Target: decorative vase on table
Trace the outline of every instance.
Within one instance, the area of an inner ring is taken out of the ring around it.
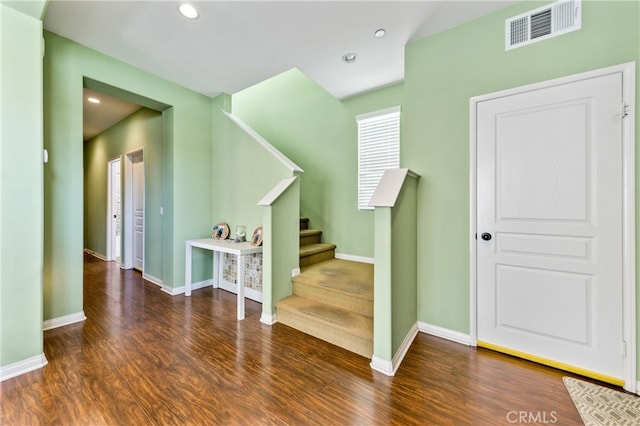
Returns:
[[[246,226],[242,225],[237,225],[236,228],[234,240],[236,242],[242,242],[246,241]]]

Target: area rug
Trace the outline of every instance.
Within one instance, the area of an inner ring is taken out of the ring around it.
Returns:
[[[586,426],[622,426],[631,425],[635,426],[640,425],[640,397],[611,389],[580,380],[569,377],[563,377],[563,381],[585,425]]]

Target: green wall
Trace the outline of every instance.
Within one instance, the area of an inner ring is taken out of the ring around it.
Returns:
[[[417,239],[415,228],[417,221],[417,197],[418,177],[406,175],[392,207],[375,207],[375,262],[374,285],[374,356],[378,361],[382,360],[392,362],[405,339],[416,329],[417,317],[416,299],[417,295],[417,259],[416,255]],[[388,185],[385,193],[390,194]],[[388,198],[381,206],[387,205]]]
[[[213,154],[211,162],[214,192],[212,214],[212,224],[224,222],[230,226],[230,239],[235,234],[235,225],[246,225],[248,239],[257,226],[265,226],[263,248],[263,295],[273,294],[271,298],[263,297],[263,314],[270,316],[273,312],[273,305],[289,288],[287,295],[291,292],[291,271],[298,266],[298,251],[299,183],[294,183],[295,189],[289,188],[273,206],[257,206],[259,202],[283,179],[293,176],[293,171],[270,154],[266,149],[222,112],[231,112],[232,97],[225,94],[213,98]]]
[[[213,111],[214,119],[218,123],[214,140],[213,158],[211,162],[214,192],[212,223],[226,222],[230,227],[230,237],[235,235],[235,225],[245,225],[249,236],[257,226],[262,226],[263,209],[257,203],[282,179],[293,175],[287,167],[274,157],[261,145],[249,136],[229,118],[224,115],[221,110]]]
[[[162,222],[163,216],[159,214],[162,202],[162,114],[151,109],[143,108],[85,143],[84,148],[84,248],[100,254],[106,257],[106,237],[108,198],[108,162],[118,158],[124,166],[124,155],[144,148],[145,190],[145,198],[144,273],[153,277],[161,277],[163,260],[162,255]],[[122,173],[122,182],[124,187],[126,176]],[[124,191],[122,199],[124,203]]]
[[[372,257],[373,249],[373,216],[368,212],[358,212],[355,206],[357,152],[355,115],[398,104],[402,104],[401,165],[422,174],[418,187],[418,264],[417,313],[418,321],[469,334],[470,271],[469,266],[469,99],[475,96],[622,63],[640,60],[640,2],[589,1],[583,3],[582,29],[562,36],[506,52],[504,48],[504,19],[540,6],[541,2],[522,2],[439,34],[408,45],[405,52],[405,83],[338,102],[297,70],[291,70],[233,96],[233,111],[305,170],[301,183],[301,214],[311,216],[312,226],[323,229],[325,240],[338,243],[338,252]]]
[[[164,208],[161,243],[163,254],[162,275],[158,277],[170,288],[184,285],[184,240],[206,236],[211,230],[212,187],[210,159],[212,155],[211,131],[211,99],[49,32],[45,32],[46,52],[44,63],[44,143],[50,154],[50,162],[45,171],[45,230],[44,319],[50,319],[82,311],[83,189],[82,96],[83,79],[88,78],[158,102],[171,107],[162,113],[162,170],[159,178],[162,182],[161,201]]]
[[[347,98],[340,102],[346,108],[350,115],[355,120],[355,116],[375,111],[389,108],[395,106],[402,106],[404,99],[404,87],[403,83],[399,83],[393,85]],[[357,123],[352,123],[356,128],[356,138],[357,136]]]
[[[393,245],[392,231],[393,213],[391,207],[377,207],[374,212],[374,230],[376,237],[374,243],[375,256],[379,259],[374,268],[374,322],[373,355],[379,359],[388,361],[392,360],[394,353],[393,343],[394,325],[392,320],[393,316],[393,293],[392,289],[393,277],[392,253]]]
[[[298,70],[294,69],[233,95],[233,112],[305,171],[301,176],[300,214],[309,217],[311,227],[323,230],[323,240],[337,244],[337,252],[356,256],[373,257],[373,211],[359,211],[357,207],[357,132],[356,115],[398,105],[402,102],[402,88],[398,85],[341,102],[335,98]]]
[[[504,19],[539,6],[540,2],[522,2],[406,47],[405,83],[339,101],[295,69],[234,95],[232,111],[305,170],[300,183],[301,214],[311,217],[311,225],[324,231],[326,240],[337,243],[339,253],[370,257],[373,253],[373,213],[356,210],[357,134],[355,115],[402,104],[401,164],[422,175],[418,185],[417,255],[418,259],[417,316],[420,321],[464,333],[469,333],[469,99],[478,95],[640,59],[640,2],[584,1],[582,30],[505,53],[503,37]],[[228,182],[262,166],[223,149],[234,148],[237,140],[245,154],[255,149],[217,111],[232,109],[228,95],[211,99],[45,31],[47,49],[44,61],[44,127],[42,121],[40,22],[0,4],[1,20],[2,100],[0,162],[0,246],[1,366],[42,353],[42,321],[82,311],[83,187],[82,108],[83,78],[87,77],[157,101],[170,107],[162,112],[161,201],[164,211],[161,242],[162,254],[161,278],[170,288],[184,285],[184,240],[206,236],[218,218],[233,217],[251,227],[261,221],[259,210],[243,211],[261,190],[238,200],[240,189],[230,195]],[[20,252],[38,253],[44,243],[44,261],[35,260],[25,267],[15,258]],[[44,168],[44,215],[42,215],[42,131],[51,161]],[[267,175],[274,178],[279,174],[268,166]]]
[[[419,181],[416,177],[407,176],[394,208],[392,208],[391,227],[392,243],[391,247],[392,281],[391,295],[392,313],[392,352],[394,356],[410,331],[417,321],[417,309],[416,305],[417,295],[417,259],[416,255],[417,241],[417,235],[415,231],[415,225],[417,221],[417,189]]]
[[[263,236],[263,320],[271,321],[271,317],[275,312],[275,306],[276,302],[292,294],[292,283],[291,278],[293,270],[298,268],[299,262],[299,242],[300,218],[299,209],[300,201],[299,178],[294,181],[271,205],[261,207],[263,211],[263,221],[264,227]],[[264,296],[271,294],[271,298]]]
[[[43,195],[42,78],[41,21],[0,4],[0,241],[0,367],[40,355],[43,351],[42,331],[43,327],[42,296],[43,240]]]
[[[469,210],[469,99],[474,96],[627,62],[640,60],[640,2],[582,2],[583,16],[582,29],[565,35],[506,52],[504,48],[504,19],[540,6],[539,2],[523,2],[450,30],[407,46],[405,57],[405,106],[403,118],[401,164],[421,174],[418,197],[418,320],[468,334],[470,325],[469,310],[470,291],[469,248],[470,217]]]

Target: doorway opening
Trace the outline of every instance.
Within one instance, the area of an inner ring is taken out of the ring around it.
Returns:
[[[125,158],[124,177],[125,182],[124,191],[124,256],[123,269],[136,269],[144,273],[144,254],[145,250],[144,237],[145,219],[144,221],[145,201],[145,189],[144,150],[140,149],[126,154]]]
[[[120,263],[121,259],[121,245],[122,241],[121,216],[121,160],[119,157],[109,162],[108,167],[108,182],[107,233],[107,260]]]
[[[163,180],[172,173],[164,159],[166,147],[171,145],[172,136],[171,125],[173,118],[171,106],[108,84],[83,77],[84,196],[84,246],[87,252],[103,260],[116,261],[122,269],[138,269],[148,281],[163,286],[163,237],[166,224],[163,220],[164,200],[171,200],[171,189],[162,185]]]

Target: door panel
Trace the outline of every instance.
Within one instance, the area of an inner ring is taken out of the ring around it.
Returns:
[[[619,379],[623,378],[622,329],[622,283],[623,213],[622,128],[620,114],[622,102],[622,77],[619,73],[489,100],[477,103],[477,228],[479,233],[490,233],[493,238],[488,241],[477,239],[478,341]]]
[[[133,243],[134,267],[141,270],[143,269],[144,255],[144,163],[140,155],[133,163],[133,196],[134,218],[134,236]]]
[[[579,260],[592,260],[592,240],[588,238],[568,236],[546,235],[529,235],[502,233],[497,237],[497,251],[505,254],[509,253],[525,255],[533,255],[561,257]]]
[[[588,302],[591,284],[589,275],[562,272],[532,268],[498,265],[496,277],[496,323],[498,327],[510,329],[523,334],[569,340],[573,342],[587,343],[588,331]]]
[[[497,202],[497,215],[499,220],[547,220],[586,221],[588,208],[586,159],[590,146],[585,134],[585,121],[588,117],[589,100],[582,100],[574,104],[552,105],[539,107],[534,106],[522,111],[500,113],[497,117],[496,126],[501,133],[497,135],[496,158],[499,172],[496,176]]]
[[[110,204],[111,209],[108,213],[110,222],[111,220],[110,228],[111,234],[107,237],[111,239],[111,252],[109,256],[110,259],[118,261],[120,260],[121,216],[121,165],[120,160],[114,160],[109,163],[110,173],[110,185],[111,193],[108,195],[111,197]]]

